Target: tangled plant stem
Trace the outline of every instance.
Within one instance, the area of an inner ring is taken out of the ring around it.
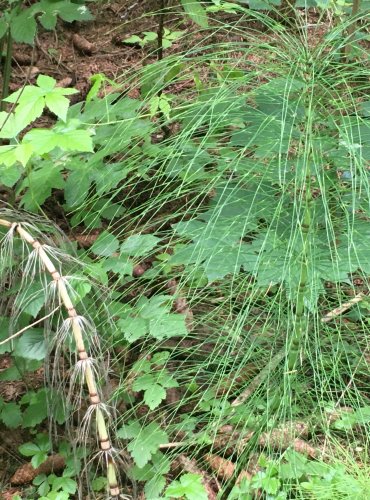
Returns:
[[[73,334],[80,361],[83,365],[84,377],[88,389],[91,406],[91,409],[95,412],[96,420],[96,425],[101,452],[106,456],[107,479],[109,491],[111,497],[120,497],[120,489],[118,484],[116,464],[112,456],[112,447],[106,422],[107,418],[102,409],[102,403],[100,397],[94,372],[92,368],[91,363],[87,362],[90,358],[86,350],[81,325],[80,317],[77,313],[69,294],[66,286],[65,279],[56,268],[40,242],[34,238],[29,232],[24,229],[20,223],[11,222],[4,219],[0,219],[0,226],[8,228],[11,236],[17,232],[21,239],[31,246],[37,254],[40,262],[52,277],[57,286],[59,299],[68,313]]]

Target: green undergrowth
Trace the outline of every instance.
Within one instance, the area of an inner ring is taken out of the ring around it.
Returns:
[[[303,21],[294,32],[263,13],[248,11],[233,24],[216,23],[192,47],[149,64],[124,81],[141,90],[138,100],[118,92],[99,98],[97,88],[85,102],[70,107],[64,95],[50,78],[40,76],[37,85],[6,100],[15,106],[0,135],[10,143],[0,148],[1,179],[26,212],[49,213],[51,200],[59,199],[73,235],[85,230],[97,234],[88,251],[71,242],[64,251],[75,256],[64,262],[77,305],[87,311],[100,336],[92,335],[90,345],[103,367],[100,380],[112,411],[112,427],[123,462],[121,480],[130,495],[144,488],[146,498],[207,498],[204,478],[218,475],[220,498],[270,498],[365,499],[368,490],[369,360],[369,220],[370,111],[368,54],[359,41],[354,55],[343,59],[343,49],[352,37],[343,36],[343,25],[337,25],[316,44],[309,43]],[[12,353],[14,365],[0,374],[0,381],[22,376],[40,366],[47,353],[56,369],[49,374],[57,387],[45,389],[58,430],[79,405],[61,365],[70,359],[68,339],[56,348],[38,326],[0,349]],[[50,294],[41,269],[24,268],[30,274],[21,280],[18,263],[25,260],[22,243],[14,241],[14,260],[4,251],[2,265],[5,304],[13,306],[12,332],[50,312]],[[42,396],[37,392],[16,402],[1,402],[0,413],[3,424],[24,429],[41,424],[48,415],[42,413],[30,426],[26,411]],[[75,453],[93,491],[105,490],[100,466],[92,467],[88,456],[95,437],[79,435],[89,450]],[[60,119],[51,129],[23,132],[47,107]],[[327,322],[327,314],[361,293],[366,296]],[[34,486],[51,495],[55,479],[38,478]],[[368,22],[364,14],[354,32],[359,40],[368,32]],[[80,470],[77,466],[64,475],[74,481],[59,490],[73,490]],[[56,412],[56,388],[70,397]],[[237,41],[217,42],[227,30]],[[22,213],[18,216],[38,227],[38,220]],[[45,328],[52,333],[57,320],[52,316]],[[17,425],[9,420],[9,405],[17,416]],[[192,469],[184,467],[184,456],[193,463]],[[41,227],[41,240],[52,231]],[[232,473],[225,474],[226,464],[233,465]],[[103,363],[110,357],[109,373]],[[62,260],[63,256],[53,251],[54,258]],[[77,427],[68,425],[73,437]]]

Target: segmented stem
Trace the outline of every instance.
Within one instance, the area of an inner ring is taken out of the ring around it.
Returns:
[[[301,256],[300,270],[300,274],[296,304],[294,330],[292,342],[289,353],[288,360],[288,366],[289,370],[295,370],[296,364],[298,360],[301,341],[306,324],[305,319],[305,311],[304,298],[307,291],[308,272],[309,242],[309,234],[311,223],[311,209],[312,195],[311,195],[309,182],[306,183],[306,199],[303,220],[301,225],[303,245]]]
[[[34,248],[38,255],[43,265],[56,283],[60,300],[68,313],[71,322],[73,335],[74,337],[80,361],[84,364],[84,376],[89,393],[90,403],[94,408],[96,419],[96,425],[101,451],[106,455],[107,479],[110,495],[117,498],[120,494],[120,489],[118,485],[116,465],[112,456],[112,448],[105,416],[101,407],[102,405],[97,386],[96,378],[91,363],[85,362],[90,359],[85,346],[81,324],[79,317],[68,292],[65,282],[62,276],[56,268],[40,242],[36,239],[18,223],[14,223],[0,218],[0,226],[4,226],[8,228],[12,231],[16,231],[24,241]]]

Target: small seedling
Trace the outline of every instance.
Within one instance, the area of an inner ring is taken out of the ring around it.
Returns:
[[[158,38],[158,34],[154,32],[143,32],[143,36],[141,37],[137,35],[133,35],[123,41],[127,44],[138,45],[142,48],[151,43],[155,42]],[[166,49],[171,47],[174,41],[178,40],[184,33],[184,31],[175,31],[171,32],[169,29],[165,28],[162,41],[162,48]]]

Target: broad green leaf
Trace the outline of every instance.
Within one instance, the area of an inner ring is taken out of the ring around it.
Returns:
[[[16,346],[14,352],[16,355],[27,359],[40,360],[44,359],[47,353],[47,345],[44,337],[44,333],[43,329],[39,328],[34,328],[25,332],[16,342]]]
[[[132,318],[122,319],[118,321],[118,326],[123,334],[124,339],[128,342],[132,343],[143,337],[147,334],[149,328],[146,320],[140,317],[135,317],[137,318]]]
[[[92,177],[91,172],[87,165],[81,162],[81,163],[76,160],[75,170],[69,173],[65,184],[64,195],[67,207],[70,208],[78,206],[85,200],[89,193],[89,189],[92,181]]]
[[[10,27],[12,36],[15,41],[19,43],[25,43],[33,46],[35,35],[36,35],[37,25],[31,8],[27,8],[22,10],[18,15],[12,18]]]
[[[207,12],[224,12],[232,14],[236,14],[239,11],[243,11],[242,7],[239,5],[235,3],[229,2],[221,2],[223,3],[218,3],[209,7],[205,8]],[[241,0],[241,3],[243,3],[243,0]]]
[[[31,460],[31,465],[32,463],[33,468],[37,468],[48,459],[48,454],[43,451],[37,452],[39,453],[34,454]]]
[[[91,291],[92,287],[91,283],[87,277],[82,275],[74,274],[73,276],[69,277],[68,281],[70,286],[70,293],[72,302],[75,304],[79,303],[87,294]]]
[[[14,402],[10,402],[5,404],[0,411],[0,419],[7,427],[12,429],[18,427],[22,424],[22,416],[20,408],[18,404]]]
[[[14,151],[15,156],[17,160],[21,163],[23,167],[27,167],[26,166],[34,151],[33,145],[28,143],[24,143],[22,144],[18,144]]]
[[[208,28],[208,20],[206,11],[198,0],[181,0],[181,3],[184,9],[184,10],[191,19],[194,22],[203,28]]]
[[[23,88],[21,88],[16,91],[12,93],[3,100],[7,102],[20,105],[21,103],[26,104],[32,101],[32,102],[38,98],[44,96],[45,92],[40,88],[36,86],[32,85],[27,85]]]
[[[20,122],[19,117],[14,114],[15,113],[0,112],[0,138],[10,139],[15,138],[24,127],[27,123],[25,124]]]
[[[170,357],[170,352],[166,351],[162,351],[154,354],[154,355],[151,359],[151,363],[159,366],[163,365],[167,362]]]
[[[38,155],[42,155],[49,152],[58,147],[58,139],[55,133],[52,129],[34,129],[25,134],[23,141],[24,143],[28,142],[31,143],[35,151]]]
[[[61,173],[62,165],[55,166],[52,162],[46,161],[41,164],[41,168],[32,170],[22,183],[21,188],[22,190],[28,188],[22,198],[21,205],[27,210],[35,212],[39,210],[39,208],[51,194],[52,189],[64,187],[64,180]]]
[[[67,112],[70,104],[69,99],[60,94],[53,92],[49,92],[45,97],[45,103],[49,110],[53,112],[56,116],[65,122],[67,118]]]
[[[168,119],[170,118],[171,105],[170,104],[168,100],[169,99],[161,98],[159,102],[159,108],[162,112],[164,116]]]
[[[134,44],[138,43],[139,44],[143,41],[141,40],[143,39],[136,35],[132,35],[124,40],[125,43]]]
[[[0,372],[0,380],[3,381],[10,381],[21,380],[23,375],[19,369],[15,366],[12,366]]]
[[[159,108],[160,97],[158,96],[153,96],[150,100],[150,116],[153,117],[155,116]]]
[[[167,370],[163,370],[155,373],[158,373],[156,382],[161,385],[165,388],[171,388],[178,387],[179,385],[177,381],[169,374]]]
[[[306,472],[307,458],[303,455],[293,451],[294,450],[288,450],[287,454],[283,457],[288,462],[279,465],[279,477],[284,480],[285,479],[293,479],[297,480],[301,478]]]
[[[76,481],[68,477],[62,476],[60,477],[55,477],[53,481],[52,480],[53,490],[59,491],[57,490],[62,490],[72,495],[77,492],[77,485]]]
[[[114,254],[118,250],[119,246],[119,240],[112,234],[107,231],[103,231],[99,236],[96,241],[92,244],[91,251],[96,255],[108,257]]]
[[[4,184],[11,186],[14,178],[16,174],[12,174],[10,171],[15,163],[17,163],[17,159],[15,154],[16,148],[15,146],[0,146],[0,162],[1,168],[0,172],[4,178]]]
[[[25,135],[23,141],[28,142],[32,144],[36,153],[40,155],[47,153],[58,147],[59,148],[66,151],[93,152],[93,145],[90,133],[86,130],[64,130],[56,131],[52,129],[33,129]]]
[[[103,476],[98,476],[91,481],[91,486],[93,490],[93,491],[97,492],[101,491],[105,489],[107,484],[107,478]]]
[[[157,423],[153,422],[147,426],[142,428],[139,434],[128,444],[127,448],[138,467],[143,467],[148,463],[152,456],[154,454],[158,451],[159,445],[168,443],[168,435],[160,427]]]
[[[186,31],[175,31],[169,32],[169,30],[167,30],[167,31],[165,34],[166,38],[170,40],[175,40],[181,37],[185,32]]]
[[[148,41],[154,41],[156,40],[158,36],[156,32],[146,32],[146,31],[142,33],[145,35],[145,39]]]
[[[273,5],[279,5],[281,4],[281,0],[251,0],[247,3],[249,4],[249,8],[255,10],[271,10]]]
[[[369,118],[370,116],[370,100],[368,101],[367,101],[360,103],[360,109],[362,116]]]
[[[112,201],[108,199],[108,203],[106,203],[106,199],[100,199],[99,202],[103,202],[104,203],[102,207],[101,213],[101,217],[110,221],[121,216],[125,213],[125,208],[119,203],[112,203]],[[127,257],[126,259],[122,259],[122,262],[127,261]]]
[[[69,0],[68,1],[64,0],[65,1],[59,2],[60,6],[59,14],[62,19],[67,22],[80,21],[87,21],[95,19],[86,5],[80,5],[73,3]]]
[[[169,303],[173,301],[173,296],[163,295],[156,295],[148,299],[144,296],[139,299],[137,306],[140,316],[148,320],[160,317],[164,315],[169,312],[171,307]]]
[[[144,402],[152,409],[158,407],[162,400],[164,400],[166,396],[165,388],[178,387],[178,382],[165,370],[159,372],[155,371],[152,373],[146,373],[136,378],[131,386],[134,391],[144,391]],[[141,362],[134,364],[134,369],[137,371],[145,370],[145,365]],[[147,370],[150,370],[150,362],[148,364]]]
[[[95,167],[96,170],[92,169],[91,174],[96,184],[97,194],[100,196],[110,191],[118,185],[121,181],[125,179],[130,172],[131,168],[119,163],[110,163],[106,164],[102,162],[102,163]]]
[[[168,487],[165,491],[166,498],[179,498],[184,497],[188,500],[205,500],[209,499],[204,486],[202,483],[202,477],[197,474],[188,473],[181,476],[179,481],[173,481]]]
[[[164,388],[167,385],[156,383],[155,375],[148,374],[144,374],[135,380],[132,385],[132,389],[135,391],[144,391],[144,401],[149,407],[152,410],[159,406],[162,401],[166,398],[166,392]]]
[[[145,358],[140,358],[133,364],[132,369],[132,371],[135,372],[139,373],[142,372],[149,372],[151,369],[151,361],[150,361]]]
[[[160,494],[163,490],[166,484],[166,479],[164,476],[160,476],[156,475],[145,483],[144,489],[147,500],[151,499],[160,498]]]
[[[43,12],[43,14],[38,17],[39,20],[41,24],[45,29],[50,30],[54,30],[56,26],[57,22],[57,17],[54,12],[46,11],[48,12]]]
[[[48,92],[53,90],[56,84],[56,80],[53,78],[49,76],[45,75],[39,75],[37,78],[36,82],[39,87]]]
[[[362,425],[369,424],[370,422],[370,406],[366,406],[364,407],[358,408],[355,412],[355,416],[358,424]]]
[[[154,318],[150,320],[149,325],[149,329],[150,335],[159,340],[161,340],[177,336],[186,336],[188,333],[185,322],[185,315],[179,314],[168,314],[158,318]]]
[[[135,380],[132,385],[132,389],[135,391],[139,391],[149,389],[154,385],[155,381],[154,377],[153,375],[148,373],[137,378]]]
[[[166,38],[164,38],[162,42],[162,45],[164,49],[170,48],[172,45],[172,41]]]
[[[20,177],[16,169],[14,173],[12,171],[14,163],[17,163],[17,159],[15,155],[15,146],[0,146],[0,174],[4,181],[3,181],[5,185],[10,187],[14,185]]]
[[[267,207],[272,208],[276,203],[273,190],[268,186],[260,185],[254,189],[252,181],[249,189],[244,189],[231,185],[221,190],[212,201],[210,209],[194,220],[178,223],[174,226],[177,233],[195,242],[187,245],[176,251],[174,255],[170,257],[169,263],[173,265],[196,263],[204,268],[209,281],[221,279],[228,274],[232,274],[239,271],[241,266],[250,261],[255,264],[255,259],[246,244],[241,241],[247,232],[257,229],[256,219],[261,218],[266,218],[269,214]]]
[[[137,480],[143,481],[147,481],[154,478],[158,476],[167,474],[170,470],[170,459],[161,452],[159,451],[152,455],[151,462],[140,468],[136,465],[133,466],[132,469],[133,478]]]
[[[37,89],[33,92],[29,92],[23,91],[27,94],[24,98],[23,94],[18,104],[15,111],[15,118],[18,123],[22,123],[23,128],[41,116],[43,112],[45,103],[44,97]]]
[[[48,414],[48,407],[45,388],[33,395],[32,400],[29,405],[26,409],[23,414],[23,421],[22,428],[34,427],[40,423],[47,418]]]
[[[70,500],[70,496],[68,492],[60,491],[50,491],[47,496],[41,497],[37,500]]]
[[[57,146],[63,150],[68,151],[93,152],[93,142],[91,137],[91,133],[87,130],[73,130],[67,131],[62,131],[57,134]]]
[[[266,477],[261,480],[261,485],[264,491],[269,494],[272,495],[276,495],[281,485],[281,483],[279,479],[275,477]]]
[[[119,256],[115,257],[112,257],[106,260],[102,264],[103,270],[111,271],[122,276],[132,276],[134,266],[132,262],[127,257],[123,256]]]
[[[141,427],[138,421],[132,421],[128,424],[124,424],[117,432],[117,436],[122,439],[126,440],[131,439],[136,437],[140,434],[141,430]]]
[[[45,29],[54,29],[56,25],[57,15],[67,22],[80,21],[92,20],[93,17],[89,9],[84,5],[80,5],[76,3],[73,3],[69,0],[42,0],[33,6],[34,12],[39,12],[43,14],[40,17],[40,22]]]
[[[122,244],[120,249],[120,253],[128,255],[135,257],[147,255],[158,243],[161,240],[151,234],[138,234],[128,237]]]
[[[48,482],[47,477],[45,474],[40,474],[33,480],[32,484],[36,485],[39,484],[39,486],[37,489],[37,491],[40,496],[41,497],[45,496],[46,497],[50,490],[50,486]]]
[[[144,392],[144,400],[145,404],[147,404],[151,410],[153,410],[159,406],[162,401],[166,398],[166,392],[164,388],[160,385],[158,384],[154,384]]]
[[[44,482],[47,478],[46,474],[42,473],[43,474],[39,474],[33,479],[32,484],[37,486]]]
[[[16,300],[16,306],[20,308],[22,312],[28,314],[34,318],[38,315],[46,300],[45,290],[44,289],[41,282],[34,281],[25,289],[19,294]]]
[[[35,443],[29,442],[22,444],[18,449],[21,454],[28,457],[32,456],[40,452],[41,451],[39,446]]]

